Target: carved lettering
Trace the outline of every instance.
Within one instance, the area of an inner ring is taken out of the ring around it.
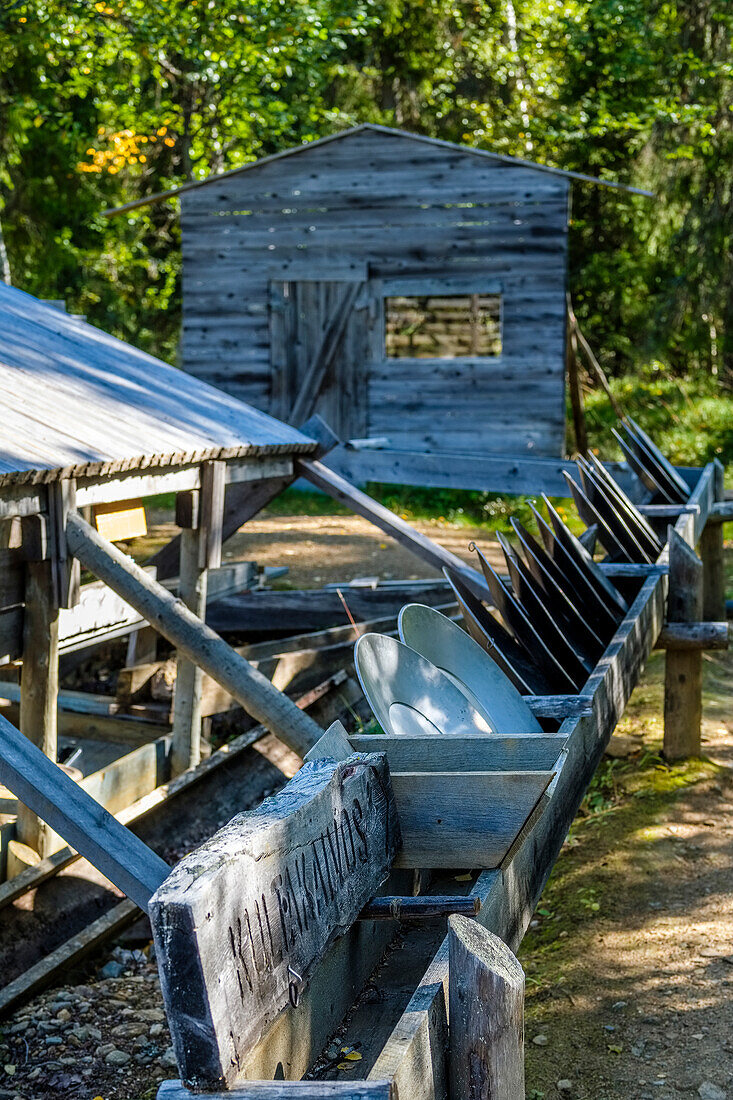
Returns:
[[[358,755],[343,764],[325,760],[305,765],[279,794],[265,801],[259,809],[240,815],[195,853],[181,861],[151,901],[150,908],[172,1035],[182,1076],[188,1086],[209,1091],[234,1081],[253,1044],[287,1003],[291,969],[306,981],[334,938],[344,932],[386,878],[399,840],[399,829],[385,757]],[[191,1004],[201,1005],[201,1017],[191,1010]],[[185,972],[185,984],[176,977]]]

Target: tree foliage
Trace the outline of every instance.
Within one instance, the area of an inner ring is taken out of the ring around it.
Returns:
[[[721,0],[298,0],[11,0],[0,11],[0,212],[14,283],[44,297],[61,298],[105,327],[172,360],[180,321],[178,230],[175,203],[166,202],[107,220],[108,209],[358,122],[378,121],[650,188],[658,195],[651,201],[580,184],[574,188],[570,280],[578,314],[608,373],[618,376],[657,358],[678,374],[697,370],[728,384],[733,378],[733,199],[731,174],[733,81],[732,6]]]

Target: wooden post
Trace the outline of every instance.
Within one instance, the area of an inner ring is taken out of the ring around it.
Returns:
[[[176,677],[173,705],[173,733],[171,751],[171,775],[175,776],[200,762],[202,684],[204,673],[179,650],[176,659]],[[199,568],[199,556],[200,528],[182,529],[180,543],[179,598],[200,620],[205,618],[207,583],[207,571]]]
[[[262,674],[234,650],[217,634],[139,566],[95,531],[76,514],[70,513],[67,524],[67,538],[70,551],[100,579],[116,592],[190,660],[199,665],[259,722],[263,724],[297,754],[303,756],[322,736],[323,730]]]
[[[668,761],[699,754],[701,745],[702,687],[702,650],[668,648],[666,652],[663,753]],[[702,613],[703,595],[703,565],[694,552],[677,532],[670,526],[669,531],[669,586],[667,618],[670,623],[699,621]]]
[[[27,562],[19,730],[55,764],[57,757],[58,634],[59,626],[59,610],[55,596],[57,588],[53,573],[54,563],[48,560]],[[34,813],[19,802],[16,832],[17,840],[38,852],[42,859],[50,853],[52,830]]]
[[[571,402],[576,449],[578,453],[585,454],[588,449],[587,433],[582,388],[580,378],[576,331],[574,326],[571,322],[572,311],[568,300],[568,313],[566,337],[566,365]]]
[[[726,620],[725,605],[724,533],[723,524],[707,522],[700,541],[700,554],[703,565],[703,618],[713,621]],[[716,501],[722,501],[724,496],[724,469],[721,463],[715,462],[714,495]]]
[[[449,917],[449,1032],[450,1038],[449,1075],[451,1100],[525,1100],[523,1043],[524,972],[511,950],[497,937],[469,918],[457,915]]]
[[[200,619],[205,620],[208,568],[219,566],[221,559],[221,542],[226,462],[206,462],[202,468],[200,494],[185,494],[186,498],[177,509],[177,518],[191,520],[182,524],[179,575],[179,599]],[[203,670],[178,650],[173,713],[173,735],[171,751],[171,772],[173,776],[199,764],[201,757],[202,699]]]

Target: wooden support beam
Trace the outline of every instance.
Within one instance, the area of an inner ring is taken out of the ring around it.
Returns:
[[[701,536],[700,545],[700,555],[703,565],[703,619],[718,620],[725,618],[725,576],[724,553],[724,535],[722,523],[710,523],[710,516]],[[724,490],[724,470],[721,464],[716,462],[715,467],[713,493],[716,502],[722,502]],[[713,503],[712,512],[716,509],[718,503]]]
[[[59,616],[52,560],[28,562],[26,577],[26,603],[24,624],[23,659],[20,688],[20,730],[43,755],[55,764],[57,755],[58,640],[59,636]],[[42,858],[49,854],[53,843],[52,833],[47,823],[25,804],[18,806],[17,839],[39,853]]]
[[[66,479],[51,483],[48,488],[49,526],[49,554],[51,561],[55,600],[58,608],[72,608],[78,603],[80,586],[80,566],[68,552],[65,534],[67,517],[76,507],[76,482],[72,479]]]
[[[231,484],[226,487],[224,512],[222,522],[222,542],[232,536],[248,520],[254,516],[276,497],[294,480],[294,473],[289,475],[264,478],[258,481]],[[177,536],[150,558],[146,564],[155,566],[159,580],[165,580],[176,575],[179,564],[179,536]]]
[[[207,1100],[398,1100],[397,1092],[393,1090],[390,1081],[248,1081],[229,1090],[205,1093]],[[201,1100],[201,1092],[191,1091],[178,1081],[167,1081],[160,1085],[156,1100]]]
[[[176,657],[176,681],[173,705],[173,738],[171,754],[172,775],[176,775],[198,764],[200,757],[202,715],[201,708],[203,671],[179,650]],[[200,528],[182,530],[180,546],[179,581],[179,598],[196,617],[203,620],[205,616],[206,606],[207,571],[199,566],[202,535]]]
[[[321,728],[272,685],[270,681],[230,647],[226,642],[125,555],[105,540],[77,515],[70,514],[67,527],[67,537],[71,551],[97,576],[118,593],[179,650],[216,680],[251,714],[296,753],[303,756],[322,734]]]
[[[472,896],[434,896],[428,895],[413,897],[384,895],[373,898],[361,911],[357,918],[361,921],[368,920],[423,921],[443,918],[457,914],[471,918],[475,917],[480,910],[480,899]]]
[[[719,499],[712,506],[708,519],[708,523],[715,524],[723,524],[729,522],[733,522],[733,500],[727,500]]]
[[[645,504],[641,503],[636,505],[638,511],[643,515],[651,519],[672,521],[682,515],[693,514],[699,514],[699,506],[687,504],[682,505],[676,504]]]
[[[449,1024],[450,1046],[449,1067],[450,1097],[462,1100],[524,1100],[524,973],[514,954],[499,938],[476,923],[461,916],[454,916],[449,919]]]
[[[204,463],[201,472],[201,489],[197,497],[197,507],[192,510],[190,527],[184,528],[181,535],[178,595],[183,604],[199,619],[205,620],[206,614],[208,569],[220,567],[226,463],[217,461]],[[179,650],[177,654],[176,686],[173,705],[173,739],[171,753],[171,769],[174,776],[199,763],[201,756],[202,700],[203,670]]]
[[[663,753],[669,761],[700,754],[701,742],[702,692],[702,654],[700,649],[667,649],[665,675],[664,728]],[[703,566],[693,550],[675,528],[669,528],[669,569],[668,624],[696,622],[701,618],[703,601]]]
[[[724,650],[728,648],[729,642],[728,622],[703,622],[669,623],[663,629],[655,646],[656,649],[687,651],[702,650]]]
[[[457,573],[476,596],[493,604],[492,598],[486,583],[476,570],[471,568],[455,555],[416,530],[394,513],[377,502],[319,461],[298,458],[296,465],[299,474],[311,482],[314,486],[374,524],[429,565],[438,570],[448,568]]]
[[[0,716],[0,781],[45,822],[145,911],[150,897],[167,876],[170,869],[166,863],[103,808],[5,719]]]

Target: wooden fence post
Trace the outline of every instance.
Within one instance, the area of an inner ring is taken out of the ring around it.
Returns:
[[[724,547],[724,525],[719,522],[707,522],[700,541],[700,554],[703,565],[703,603],[702,618],[711,621],[726,621],[725,592]],[[721,502],[724,498],[724,467],[716,460],[714,480],[714,499]]]
[[[458,915],[449,917],[449,1075],[451,1100],[525,1100],[523,1042],[524,971],[511,950],[497,937],[468,917]]]
[[[666,652],[663,754],[668,761],[699,754],[701,746],[702,688],[702,650],[668,648]],[[667,617],[669,622],[695,622],[701,619],[703,604],[703,565],[695,553],[675,530],[669,527],[669,587]]]

